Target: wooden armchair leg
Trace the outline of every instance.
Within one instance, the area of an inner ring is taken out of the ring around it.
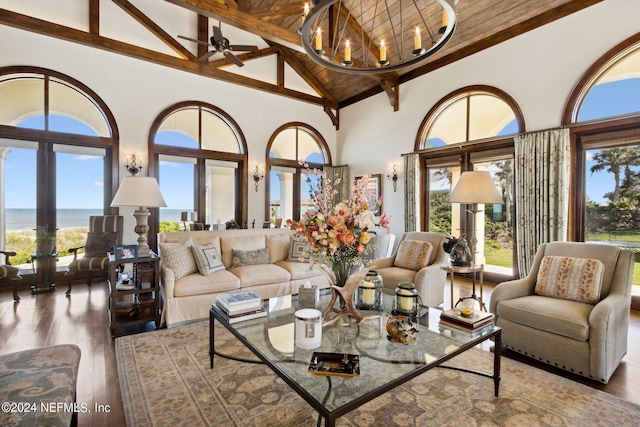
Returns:
[[[89,271],[88,284],[90,287],[92,284],[92,273],[93,272]]]
[[[20,300],[20,298],[18,294],[18,286],[16,283],[13,288],[13,292],[14,302],[19,302]]]
[[[66,292],[66,295],[69,296],[71,292],[72,284],[71,285],[71,280],[72,279],[68,278],[67,281],[68,288]]]

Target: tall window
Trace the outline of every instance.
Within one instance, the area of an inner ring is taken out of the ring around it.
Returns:
[[[573,199],[574,210],[572,236],[574,240],[611,244],[636,252],[633,280],[633,295],[640,295],[640,124],[640,35],[636,35],[605,54],[583,77],[570,96],[563,117],[565,124],[573,124],[571,131],[576,140],[575,162],[577,166],[576,189]]]
[[[212,225],[234,220],[241,224],[246,220],[247,210],[246,191],[244,197],[242,189],[246,186],[246,144],[243,135],[235,121],[223,111],[214,106],[200,102],[186,102],[171,106],[161,113],[153,124],[150,134],[150,158],[155,160],[150,163],[151,173],[157,176],[167,207],[159,210],[160,231],[173,231],[185,228],[189,229],[194,222]],[[182,218],[186,212],[186,221]]]
[[[268,152],[267,202],[266,213],[272,223],[279,219],[291,219],[298,220],[300,216],[309,206],[311,184],[316,177],[307,173],[307,168],[314,169],[322,169],[324,165],[330,165],[331,161],[328,148],[322,136],[314,129],[302,123],[291,123],[282,126],[273,134],[267,148]]]
[[[27,262],[34,251],[34,228],[41,225],[56,233],[57,250],[60,255],[59,268],[69,261],[67,249],[84,244],[90,215],[100,215],[111,212],[109,205],[116,188],[112,181],[112,169],[116,166],[118,133],[114,118],[100,98],[87,87],[65,75],[41,68],[7,67],[0,70],[0,245],[19,253],[11,262],[19,264]],[[31,269],[24,269],[21,273],[28,274]]]
[[[476,260],[484,263],[488,278],[496,280],[515,276],[515,262],[513,226],[513,135],[524,130],[524,122],[519,108],[507,94],[497,89],[484,86],[476,86],[461,89],[445,97],[434,106],[422,122],[416,142],[416,148],[420,153],[423,167],[421,171],[426,197],[419,201],[427,231],[439,232],[458,237],[462,234],[470,235],[471,217],[464,209],[466,205],[450,204],[449,195],[463,171],[486,170],[491,173],[498,189],[503,196],[504,205],[485,205],[475,221],[475,235],[478,239]]]

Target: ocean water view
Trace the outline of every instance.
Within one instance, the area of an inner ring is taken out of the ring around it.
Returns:
[[[103,209],[57,209],[57,228],[88,227],[89,221],[89,217],[93,215],[103,215]],[[6,231],[29,229],[36,229],[36,209],[5,209],[6,219]],[[179,222],[181,217],[181,212],[188,209],[162,209],[161,215],[162,221],[174,221]]]

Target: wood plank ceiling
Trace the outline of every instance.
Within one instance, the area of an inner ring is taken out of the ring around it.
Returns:
[[[199,62],[198,58],[208,51],[206,46],[179,40],[176,34],[171,34],[151,18],[154,14],[143,8],[152,7],[148,1],[137,6],[131,0],[111,0],[171,49],[175,55],[158,52],[148,48],[102,36],[100,32],[100,0],[84,0],[88,2],[88,32],[0,8],[0,24],[14,27],[102,49],[190,72],[323,106],[337,128],[339,124],[339,109],[385,91],[394,110],[398,110],[401,84],[477,52],[595,4],[602,0],[461,0],[456,3],[457,26],[452,38],[440,51],[420,63],[396,72],[368,75],[343,73],[331,70],[311,60],[303,51],[299,30],[304,1],[298,0],[164,0],[198,15],[194,32],[203,43],[209,40],[211,28],[218,21],[259,36],[266,42],[267,47],[254,52],[236,54],[244,62],[270,55],[277,55],[277,80],[275,84],[223,70],[231,62],[221,55],[206,63]],[[284,67],[285,62],[319,95],[317,96],[288,88],[285,84]],[[381,0],[364,0],[365,9],[372,7]]]

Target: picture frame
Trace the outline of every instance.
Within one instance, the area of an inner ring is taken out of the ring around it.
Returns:
[[[138,257],[138,250],[137,245],[115,245],[114,250],[115,260],[119,260],[134,259]]]
[[[376,210],[376,204],[380,198],[382,194],[382,174],[370,174],[366,182],[365,189],[370,211],[373,211],[374,215],[377,216],[381,215],[382,211],[382,202]],[[364,178],[364,176],[356,176],[355,180],[360,180]]]

